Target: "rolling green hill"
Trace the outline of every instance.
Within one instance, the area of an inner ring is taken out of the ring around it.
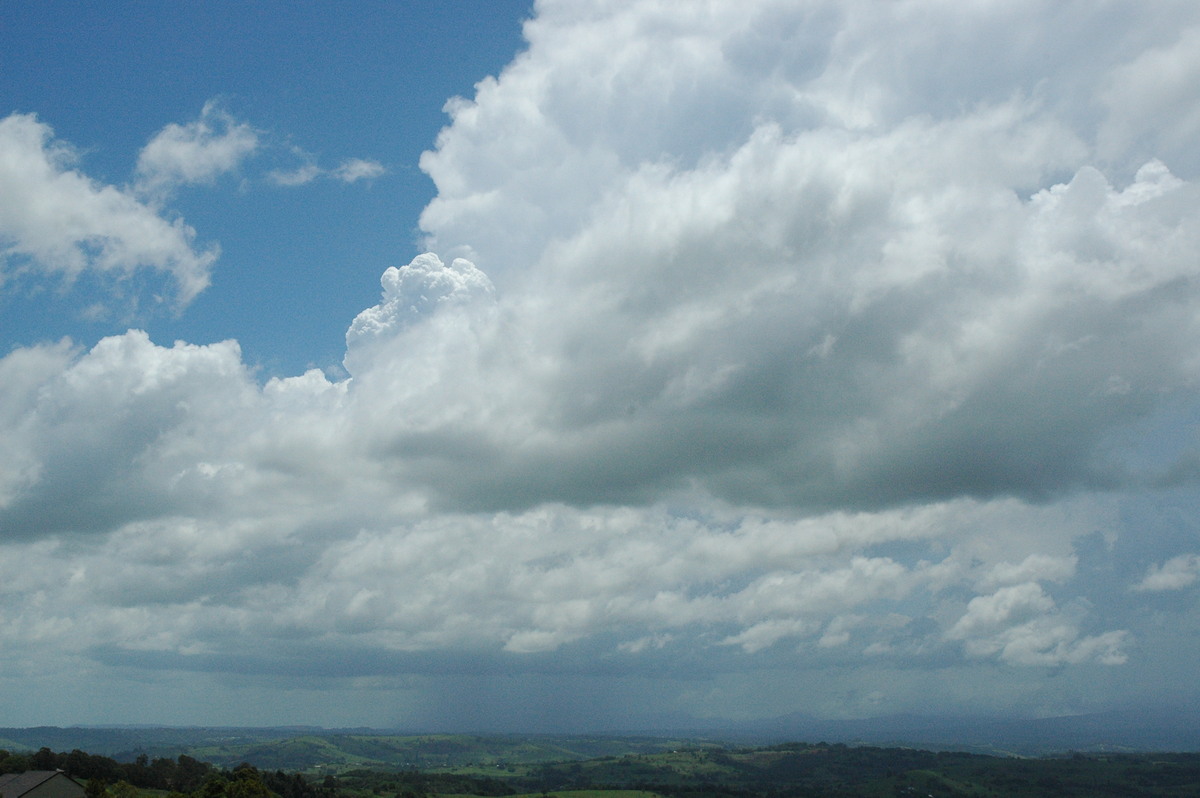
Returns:
[[[238,786],[237,798],[464,798],[806,798],[836,796],[847,798],[1086,798],[1179,798],[1200,796],[1200,753],[1118,753],[1032,758],[1003,757],[962,752],[820,743],[789,743],[765,747],[727,748],[710,743],[638,738],[586,737],[488,737],[465,735],[375,735],[348,733],[304,735],[281,739],[217,736],[193,752],[224,764],[223,772],[190,756],[151,759],[143,754],[124,764],[80,751],[0,754],[0,773],[60,768],[86,780],[126,787],[110,796],[157,798],[170,789],[187,798],[233,798]]]
[[[811,798],[818,795],[859,798],[1093,798],[1104,795],[1125,798],[1169,798],[1200,795],[1200,754],[1124,754],[1022,759],[954,752],[799,743],[752,749],[687,749],[577,761],[502,767],[489,772],[395,773],[351,771],[336,779],[339,792],[347,798],[463,795],[499,796],[526,795],[583,798],[605,791],[634,791],[666,798]],[[606,798],[623,798],[614,792]]]
[[[653,738],[542,736],[411,735],[324,734],[300,736],[286,739],[253,741],[229,741],[193,747],[186,752],[191,756],[225,767],[248,762],[262,769],[328,773],[340,773],[356,769],[396,770],[410,768],[429,770],[473,768],[486,770],[511,766],[593,759],[598,757],[656,753],[686,746],[717,745],[713,743]]]

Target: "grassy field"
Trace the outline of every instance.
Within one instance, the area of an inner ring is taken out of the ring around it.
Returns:
[[[225,767],[224,773],[189,757],[148,761],[144,753],[123,763],[73,750],[43,767],[86,768],[108,784],[113,798],[165,798],[163,791],[137,790],[129,784],[179,787],[195,798],[226,798],[225,794],[269,798],[273,794],[290,798],[806,798],[835,795],[850,798],[1088,798],[1197,798],[1200,794],[1200,753],[1116,753],[1020,758],[958,752],[816,743],[787,743],[757,748],[722,748],[711,743],[632,738],[548,737],[487,737],[464,735],[427,735],[306,734],[288,739],[253,739],[225,736],[193,751]],[[37,752],[41,760],[55,756],[50,750]],[[13,755],[27,767],[30,756]],[[253,765],[250,769],[233,769],[243,761]],[[246,786],[258,781],[257,793]]]
[[[529,736],[423,735],[326,735],[300,736],[284,740],[234,741],[198,746],[188,752],[190,756],[225,767],[230,767],[244,761],[263,769],[339,775],[356,769],[397,770],[414,768],[425,771],[449,770],[480,775],[523,775],[530,766],[553,762],[568,762],[635,754],[656,754],[687,746],[716,744],[699,741],[652,738],[624,738],[589,736]]]

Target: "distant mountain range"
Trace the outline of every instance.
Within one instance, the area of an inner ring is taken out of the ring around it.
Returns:
[[[769,742],[794,740],[913,746],[937,750],[966,750],[987,753],[1034,755],[1069,751],[1090,752],[1117,751],[1200,751],[1200,712],[1182,709],[1154,711],[1132,710],[1030,719],[1006,719],[991,717],[940,717],[916,715],[901,715],[859,720],[821,720],[802,715],[792,715],[725,728],[722,735],[725,739]]]
[[[0,748],[17,751],[47,747],[56,751],[81,750],[130,762],[139,755],[175,758],[183,754],[226,767],[245,761],[265,769],[308,770],[315,767],[346,768],[460,767],[466,764],[505,762],[529,764],[659,752],[678,747],[725,744],[760,745],[791,741],[895,746],[1024,756],[1066,752],[1200,751],[1200,712],[1180,709],[1168,711],[1123,711],[1037,719],[955,718],[907,715],[858,720],[823,720],[797,714],[748,723],[703,723],[688,719],[664,719],[660,730],[577,735],[493,733],[469,734],[421,734],[405,731],[360,728],[278,727],[269,728],[116,726],[0,728]]]

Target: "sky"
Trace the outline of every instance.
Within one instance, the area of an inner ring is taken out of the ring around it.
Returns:
[[[1139,707],[1200,708],[1200,355],[1200,7],[1192,2],[664,0],[91,4],[6,2],[0,19],[0,724],[309,725],[471,731],[639,730],[800,714],[829,719],[894,715],[1045,717]]]

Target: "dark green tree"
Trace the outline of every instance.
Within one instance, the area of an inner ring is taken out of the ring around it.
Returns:
[[[93,777],[87,781],[85,788],[85,795],[89,798],[105,798],[106,794],[106,787],[105,783],[101,778]]]
[[[108,798],[138,798],[138,789],[125,780],[121,780],[107,789],[107,794]]]
[[[52,751],[47,747],[42,747],[37,752],[30,756],[29,760],[32,770],[56,770],[59,766],[59,756]]]
[[[219,773],[212,773],[205,779],[203,784],[198,791],[194,793],[195,798],[227,798],[227,789],[229,783],[225,776]]]
[[[264,783],[258,770],[246,762],[234,769],[227,791],[227,798],[272,798],[272,793]]]

